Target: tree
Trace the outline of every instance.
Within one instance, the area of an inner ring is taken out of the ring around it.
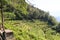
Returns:
[[[54,25],[58,24],[57,23],[56,19],[52,16],[49,16],[49,21],[48,19],[49,24]]]
[[[56,31],[59,32],[60,32],[60,22],[56,27]]]

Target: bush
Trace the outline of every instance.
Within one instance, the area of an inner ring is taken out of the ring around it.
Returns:
[[[5,20],[9,19],[7,20],[11,19],[15,19],[15,17],[16,17],[14,13],[10,12],[4,12],[4,18]]]

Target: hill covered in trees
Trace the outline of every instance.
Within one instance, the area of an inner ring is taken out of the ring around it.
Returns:
[[[56,24],[56,21],[54,17],[49,15],[49,13],[41,10],[32,6],[27,4],[25,1],[26,0],[2,0],[3,8],[4,13],[4,17],[8,19],[17,19],[15,20],[23,19],[30,20],[37,19],[45,21],[47,21],[53,25]],[[0,2],[1,2],[1,1],[0,0]]]
[[[58,23],[54,17],[50,15],[49,16],[49,12],[46,12],[40,9],[36,8],[33,6],[26,3],[25,0],[0,0],[0,9],[1,7],[1,1],[3,5],[3,8],[4,18],[5,20],[4,25],[6,29],[10,29],[13,30],[14,36],[16,40],[58,40],[56,39],[60,40],[59,36],[60,38],[60,32],[59,34],[60,30],[60,23]]]

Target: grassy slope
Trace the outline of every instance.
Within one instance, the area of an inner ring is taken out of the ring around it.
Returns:
[[[16,39],[17,40],[58,40],[56,39],[60,40],[59,36],[60,38],[60,34],[57,33],[57,35],[55,31],[50,28],[48,27],[50,27],[47,22],[39,21],[40,20],[35,20],[34,22],[23,20],[17,21],[19,20],[15,21],[5,21],[5,26],[8,30],[9,29],[13,30],[14,36]]]

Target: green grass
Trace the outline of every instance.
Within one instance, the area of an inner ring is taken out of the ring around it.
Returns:
[[[38,21],[40,20],[34,20],[34,22],[32,22],[29,20],[30,21],[22,20],[14,20],[16,21],[10,20],[12,21],[5,21],[4,24],[6,29],[11,29],[13,31],[15,39],[18,40],[60,40],[59,36],[60,38],[60,34],[57,33],[53,30],[52,30],[48,24],[48,22]]]

